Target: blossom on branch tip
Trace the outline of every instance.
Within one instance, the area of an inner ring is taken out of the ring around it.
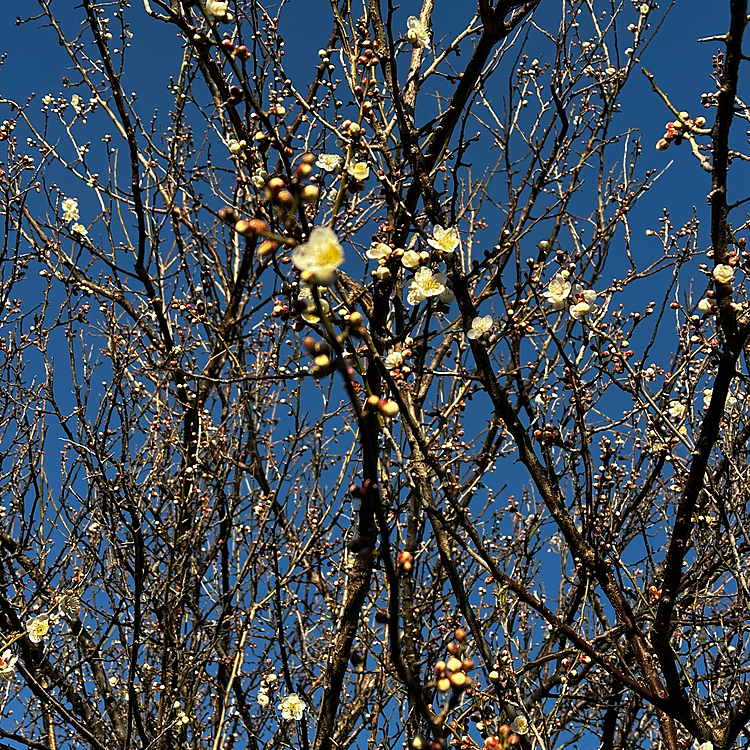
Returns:
[[[404,360],[402,353],[398,351],[394,351],[385,356],[385,365],[388,370],[395,369],[399,367],[403,364]]]
[[[385,262],[391,255],[393,251],[388,245],[380,242],[375,242],[366,253],[366,256],[370,259]]]
[[[725,411],[728,411],[738,403],[738,399],[730,393],[728,393],[725,403]],[[709,406],[713,393],[713,389],[712,388],[708,389],[704,389],[702,393],[704,402],[704,407],[706,410]]]
[[[410,16],[407,20],[407,25],[406,40],[414,47],[420,49],[428,46],[430,41],[429,32],[426,26],[420,19],[415,16]]]
[[[45,638],[49,630],[50,623],[48,614],[44,613],[36,616],[27,621],[26,628],[29,639],[34,643],[39,643]]]
[[[511,730],[517,734],[521,735],[525,735],[529,729],[529,722],[526,716],[519,713],[510,725]]]
[[[62,210],[62,218],[64,222],[78,221],[79,217],[78,200],[77,198],[65,198],[62,202],[61,206]]]
[[[79,223],[72,224],[71,230],[83,236],[87,236],[88,232],[85,226]]]
[[[420,257],[419,253],[413,250],[406,250],[401,258],[401,262],[404,267],[408,269],[413,270],[419,267],[420,263]]]
[[[0,680],[9,681],[13,676],[15,672],[15,665],[18,660],[18,656],[12,654],[11,650],[7,649],[0,654]]]
[[[442,273],[434,274],[431,269],[424,267],[417,270],[413,279],[409,283],[409,288],[407,298],[408,304],[413,305],[418,305],[426,299],[430,297],[442,296],[446,290],[446,285],[447,277]]]
[[[322,154],[317,158],[316,165],[317,167],[327,172],[333,172],[338,170],[343,162],[343,158],[339,155],[331,154]]]
[[[307,242],[296,247],[292,254],[292,259],[296,268],[301,271],[303,280],[309,283],[324,286],[330,286],[335,282],[337,268],[344,262],[344,255],[343,250],[334,231],[327,227],[315,227],[312,231]]]
[[[493,327],[494,323],[493,317],[490,314],[482,317],[480,316],[474,318],[472,322],[471,327],[467,333],[467,338],[474,340],[487,338]]]
[[[698,303],[697,308],[700,313],[705,316],[711,314],[715,314],[717,309],[716,304],[712,299],[708,298],[702,298]]]
[[[304,321],[310,324],[315,324],[320,321],[312,291],[309,287],[302,287],[299,292],[298,299],[305,305],[305,309],[301,312],[301,316]],[[329,303],[324,299],[320,298],[320,308],[324,314],[328,313],[330,309]]]
[[[228,0],[205,0],[205,9],[208,15],[219,20],[231,20],[231,16],[228,11]]]
[[[570,299],[575,301],[570,308],[570,313],[573,318],[577,320],[582,319],[596,309],[596,305],[593,304],[598,294],[595,290],[587,289],[576,283],[570,290]]]
[[[568,279],[567,272],[563,272],[555,275],[548,284],[548,288],[542,294],[554,310],[561,310],[565,308],[567,299],[570,293],[572,286]]]
[[[444,257],[451,255],[459,245],[460,241],[458,230],[452,227],[444,228],[437,224],[433,229],[433,237],[427,240],[427,243]]]
[[[717,264],[713,270],[712,276],[717,282],[725,284],[730,284],[734,277],[734,268],[726,264]]]
[[[668,407],[668,412],[670,417],[675,420],[680,420],[684,417],[686,410],[686,406],[680,402],[676,400],[670,400]]]
[[[277,709],[285,720],[292,720],[299,721],[302,717],[307,706],[306,702],[301,699],[296,693],[291,693],[278,704]]]
[[[353,179],[359,182],[364,182],[369,176],[370,171],[367,163],[363,161],[358,161],[360,162],[350,163],[347,167],[347,171]]]
[[[238,141],[233,138],[228,140],[227,145],[232,155],[238,155],[246,145],[246,143],[244,140]]]

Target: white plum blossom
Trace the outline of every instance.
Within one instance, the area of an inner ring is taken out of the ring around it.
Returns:
[[[296,247],[292,254],[292,260],[297,269],[301,271],[302,279],[309,283],[325,286],[329,286],[334,283],[337,270],[344,260],[343,250],[334,231],[327,227],[315,227],[312,231],[307,242]]]
[[[470,330],[467,333],[467,337],[473,340],[487,338],[493,327],[494,323],[493,317],[490,314],[485,316],[478,316],[473,319]]]
[[[256,169],[251,178],[251,182],[256,189],[261,190],[265,185],[269,177],[269,175],[267,171],[263,169]]]
[[[668,407],[668,412],[670,416],[673,420],[680,420],[684,417],[686,410],[686,406],[680,402],[676,400],[670,400]]]
[[[39,643],[45,638],[49,630],[50,623],[48,614],[44,613],[36,616],[28,620],[26,626],[27,633],[32,643]]]
[[[529,728],[529,722],[526,716],[519,713],[510,725],[511,730],[515,733],[520,735],[524,735],[528,732]]]
[[[568,279],[569,275],[566,270],[555,275],[550,281],[547,289],[542,294],[554,310],[563,310],[566,306],[566,301],[570,293],[572,286]]]
[[[77,233],[83,236],[88,236],[88,231],[85,226],[79,223],[74,223],[71,228],[72,231]]]
[[[61,206],[62,210],[62,218],[64,222],[76,222],[80,217],[78,206],[78,198],[65,198],[62,202]]]
[[[228,0],[205,0],[205,9],[208,14],[209,15],[220,20],[226,20],[230,14],[228,12]]]
[[[598,295],[596,291],[590,289],[586,289],[579,284],[574,284],[570,291],[570,299],[575,301],[570,308],[569,312],[574,319],[580,320],[593,311],[597,306],[593,303]]]
[[[385,263],[391,255],[393,251],[388,245],[380,242],[372,243],[370,249],[366,252],[366,256],[370,259]]]
[[[402,353],[398,351],[393,351],[388,354],[385,358],[385,365],[388,370],[395,369],[399,367],[403,364],[404,360]]]
[[[0,680],[9,681],[13,676],[15,672],[15,665],[19,657],[15,655],[7,648],[0,656]]]
[[[301,699],[296,693],[292,693],[287,696],[278,704],[277,709],[285,720],[292,720],[299,721],[302,717],[307,706],[306,702]]]
[[[419,253],[415,251],[410,249],[405,251],[401,259],[401,262],[404,267],[408,269],[413,270],[419,267],[420,263],[420,257]]]
[[[265,707],[269,704],[270,700],[267,690],[263,686],[259,691],[257,699],[259,706]]]
[[[441,303],[448,305],[455,301],[455,296],[451,287],[446,283],[446,288],[439,296]]]
[[[700,313],[705,316],[717,313],[716,312],[716,304],[713,299],[707,298],[702,298],[698,303],[697,308]]]
[[[81,114],[83,110],[83,99],[77,94],[73,94],[71,98],[71,105],[77,115]]]
[[[424,267],[416,271],[414,278],[409,283],[409,287],[407,300],[410,305],[418,305],[426,299],[430,297],[438,297],[444,294],[446,287],[447,277],[442,273],[435,274],[431,269]]]
[[[321,154],[316,161],[316,166],[321,169],[327,172],[333,172],[338,170],[343,162],[343,158],[339,155],[331,154]]]
[[[451,255],[459,245],[460,239],[458,231],[454,227],[444,228],[437,224],[433,229],[433,237],[427,240],[428,244],[435,249],[444,257]]]
[[[360,162],[350,163],[347,167],[347,171],[353,179],[359,182],[364,182],[369,176],[370,171],[367,163],[363,161],[358,161]]]
[[[725,404],[725,411],[728,411],[738,403],[738,399],[732,394],[728,392]],[[703,393],[704,407],[706,410],[709,407],[713,392],[713,388],[708,388],[703,390],[702,395]]]
[[[239,141],[233,138],[228,140],[227,145],[231,154],[235,155],[239,154],[246,145],[246,141],[243,140]]]
[[[428,46],[430,41],[429,36],[429,32],[426,26],[420,19],[415,16],[410,16],[407,20],[407,25],[406,40],[414,47],[420,49]]]
[[[725,284],[730,284],[734,277],[734,268],[726,264],[717,264],[713,270],[712,276],[717,282]]]
[[[310,324],[317,324],[320,320],[312,292],[309,287],[302,287],[299,292],[298,296],[298,300],[304,303],[305,309],[300,313],[303,320]],[[320,298],[320,308],[325,315],[330,311],[330,304],[324,299]]]

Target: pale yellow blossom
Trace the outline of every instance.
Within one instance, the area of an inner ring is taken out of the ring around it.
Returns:
[[[410,16],[407,20],[407,25],[406,40],[414,47],[420,49],[428,46],[430,41],[429,32],[425,24],[417,16]]]
[[[62,218],[65,223],[78,221],[80,217],[77,198],[65,198],[62,202],[61,206],[62,208]]]
[[[292,260],[297,269],[301,271],[303,280],[309,283],[325,286],[329,286],[334,283],[337,270],[344,260],[343,250],[334,231],[327,227],[315,227],[312,231],[307,242],[296,247],[292,254]]]
[[[340,155],[330,154],[321,154],[317,159],[316,166],[325,171],[330,172],[337,171],[340,167],[344,159]]]
[[[299,721],[302,717],[307,706],[306,702],[294,692],[287,696],[278,704],[277,709],[285,720],[292,720]]]
[[[467,333],[467,337],[473,340],[486,338],[492,330],[494,323],[493,317],[490,315],[475,317],[472,322],[471,327]]]
[[[26,628],[29,639],[34,643],[39,643],[45,638],[49,630],[50,623],[48,614],[44,613],[36,616],[27,621]]]
[[[561,310],[565,308],[567,299],[571,290],[571,284],[567,277],[564,273],[559,273],[549,282],[547,290],[542,293],[544,297],[554,310]]]
[[[370,171],[367,163],[363,161],[352,163],[347,166],[347,171],[352,178],[359,182],[364,182],[369,176]]]
[[[420,257],[419,253],[413,250],[406,250],[401,258],[401,262],[404,267],[408,269],[413,270],[419,267],[420,263]]]
[[[734,277],[734,268],[726,264],[717,264],[713,270],[713,278],[718,282],[724,284],[730,284]]]
[[[454,227],[444,228],[437,224],[433,229],[433,237],[427,240],[428,244],[439,252],[443,257],[451,255],[460,244],[460,239],[458,231]]]
[[[431,269],[424,267],[417,270],[414,277],[409,283],[409,288],[407,300],[410,305],[415,305],[419,304],[429,297],[434,297],[442,295],[446,290],[446,283],[447,279],[444,273],[440,273],[434,274]]]

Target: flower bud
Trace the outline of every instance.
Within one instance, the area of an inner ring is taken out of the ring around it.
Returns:
[[[218,211],[218,215],[220,219],[224,222],[234,224],[239,220],[239,216],[233,207],[225,206]]]
[[[448,678],[440,678],[437,683],[437,689],[441,692],[446,692],[450,690],[451,686],[451,680]]]
[[[656,147],[655,147],[657,151],[661,151],[665,150],[670,146],[669,142],[666,138],[662,138],[657,142]]]
[[[460,627],[454,631],[454,635],[455,639],[461,643],[465,642],[467,637],[467,633],[465,629]]]
[[[399,407],[397,403],[393,401],[387,400],[380,400],[379,405],[379,410],[382,415],[386,417],[392,418],[398,415],[399,411]]]
[[[259,256],[264,257],[273,253],[278,249],[279,245],[278,243],[272,240],[264,240],[259,246],[257,251]]]
[[[296,176],[300,179],[305,179],[311,174],[312,170],[312,165],[308,163],[302,162],[297,167],[295,171]]]
[[[274,197],[276,204],[282,207],[287,209],[291,208],[294,204],[294,197],[290,191],[284,188],[278,191]]]
[[[251,224],[248,220],[241,219],[235,223],[234,228],[237,233],[244,236],[251,236],[255,234],[255,230],[253,228]]]
[[[413,556],[409,551],[403,551],[398,554],[397,560],[397,565],[401,571],[409,573],[413,567]]]
[[[448,659],[446,667],[452,672],[460,671],[462,667],[462,661],[454,656]]]
[[[320,191],[318,187],[314,185],[305,185],[300,192],[300,196],[303,202],[308,203],[313,203],[318,200]]]
[[[452,674],[449,679],[452,687],[459,690],[463,690],[471,684],[471,679],[464,673],[459,671]]]
[[[315,366],[321,368],[326,368],[330,366],[331,362],[330,357],[325,354],[320,354],[315,356],[314,361]]]
[[[252,55],[246,45],[240,45],[236,51],[237,56],[243,61],[248,61]]]

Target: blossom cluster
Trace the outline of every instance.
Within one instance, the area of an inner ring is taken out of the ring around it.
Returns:
[[[278,676],[274,673],[270,673],[265,675],[263,684],[260,686],[257,700],[258,704],[263,708],[269,705],[270,701],[270,695],[274,688],[278,680]]]
[[[547,290],[542,294],[554,310],[563,310],[567,308],[574,319],[581,320],[596,310],[595,301],[598,295],[596,291],[586,288],[580,284],[571,284],[570,279],[570,274],[566,269],[555,275],[548,285]]]
[[[83,236],[88,234],[87,229],[79,221],[80,215],[78,205],[78,199],[71,197],[65,197],[61,204],[63,222],[68,223],[72,223],[71,230]]]

